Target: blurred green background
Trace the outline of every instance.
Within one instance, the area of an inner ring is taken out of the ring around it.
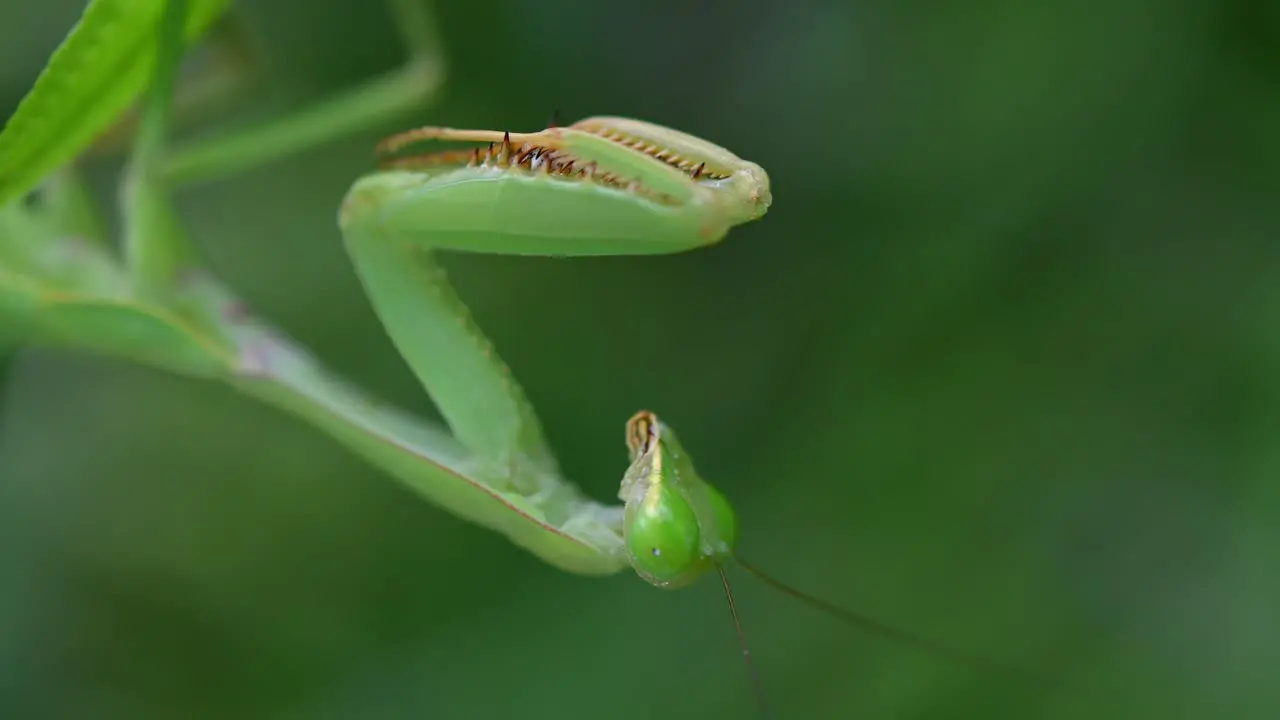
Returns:
[[[568,260],[449,256],[452,278],[533,398],[569,474],[600,499],[612,497],[626,462],[622,423],[640,406],[660,411],[741,511],[744,555],[802,588],[954,645],[1044,671],[1050,680],[1034,685],[951,663],[849,628],[734,572],[739,609],[773,709],[783,718],[1280,718],[1280,246],[1280,5],[1266,0],[940,3],[711,1],[699,3],[482,0],[439,4],[450,73],[436,104],[405,122],[536,130],[552,115],[628,114],[700,134],[762,164],[773,177],[774,205],[765,220],[734,231],[722,246],[677,257]],[[571,577],[419,500],[312,429],[223,389],[94,358],[30,351],[20,358],[0,419],[0,712],[12,718],[756,718],[757,713],[722,592],[712,577],[682,592],[657,591],[627,573],[605,580]],[[371,145],[396,124],[179,196],[185,218],[216,270],[267,315],[352,379],[423,414],[434,412],[380,330],[341,251],[334,214],[349,182],[372,165]],[[402,57],[388,13],[379,2],[239,2],[269,64],[256,93],[228,122],[268,116],[396,67]],[[0,112],[11,111],[83,6],[71,0],[0,6]],[[115,168],[99,168],[106,193]]]

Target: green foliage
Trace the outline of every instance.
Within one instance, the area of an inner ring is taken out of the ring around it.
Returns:
[[[9,203],[35,187],[43,177],[78,155],[136,99],[152,75],[157,51],[157,25],[166,3],[162,0],[90,0],[78,22],[52,57],[0,134],[0,206]],[[189,42],[197,41],[228,7],[228,0],[192,0],[183,37]]]

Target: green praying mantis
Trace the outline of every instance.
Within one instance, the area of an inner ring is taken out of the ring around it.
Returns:
[[[423,127],[392,136],[379,146],[382,167],[357,179],[342,200],[337,218],[342,240],[364,291],[391,341],[439,410],[449,429],[438,428],[380,402],[333,374],[280,332],[249,313],[232,293],[200,267],[166,195],[179,181],[215,175],[304,148],[298,137],[313,143],[407,110],[405,77],[420,79],[437,51],[428,16],[418,0],[392,3],[416,52],[407,72],[306,114],[299,122],[315,132],[281,132],[291,121],[183,154],[164,147],[174,67],[183,50],[182,32],[216,17],[220,3],[152,2],[139,27],[152,33],[157,61],[124,181],[121,206],[125,234],[124,263],[104,245],[83,241],[98,225],[74,172],[56,173],[41,186],[41,204],[8,203],[0,212],[0,344],[44,344],[122,356],[181,374],[219,381],[321,428],[427,500],[510,541],[556,568],[587,577],[631,571],[658,588],[683,588],[713,570],[718,571],[755,687],[760,690],[724,568],[732,560],[770,585],[852,623],[941,652],[960,655],[792,589],[737,557],[738,521],[728,496],[701,477],[674,430],[650,411],[638,411],[624,426],[629,459],[615,505],[596,502],[563,476],[531,403],[435,262],[434,251],[564,256],[668,254],[694,250],[721,242],[734,227],[762,219],[773,203],[769,178],[764,168],[702,138],[651,123],[606,115],[529,132]],[[22,124],[13,120],[0,140],[0,160],[14,157],[11,129]],[[0,164],[0,192],[21,175]],[[466,144],[407,154],[422,142]],[[79,27],[87,27],[92,12],[113,3],[94,2]],[[72,35],[64,45],[64,62],[81,36]]]
[[[435,503],[482,526],[504,533],[511,541],[558,568],[587,576],[629,569],[656,588],[683,588],[714,569],[719,576],[749,664],[750,657],[724,566],[732,560],[777,589],[842,618],[897,638],[961,657],[934,644],[854,614],[785,585],[744,560],[735,552],[739,533],[736,512],[724,493],[701,476],[672,428],[647,409],[635,413],[624,427],[630,462],[620,484],[621,508],[592,502],[561,474],[532,407],[431,256],[437,250],[560,256],[651,254],[685,252],[721,241],[733,227],[763,218],[773,199],[764,168],[707,141],[667,127],[620,117],[594,117],[533,133],[422,127],[386,139],[378,150],[390,154],[427,140],[479,143],[467,149],[449,149],[387,160],[383,170],[358,178],[344,198],[338,220],[352,264],[389,337],[440,410],[467,457],[466,465],[448,463],[459,454],[428,451],[441,473],[417,489]]]
[[[650,413],[638,413],[628,425],[627,440],[632,458],[619,495],[626,511],[589,502],[562,478],[533,408],[432,259],[430,251],[445,250],[561,256],[677,252],[720,241],[732,226],[763,216],[771,200],[765,170],[699,138],[648,123],[605,116],[529,134],[422,127],[383,142],[382,151],[397,151],[412,142],[430,139],[482,142],[485,146],[398,159],[387,169],[356,180],[343,202],[339,222],[354,267],[389,336],[430,395],[470,458],[469,468],[455,468],[422,489],[430,499],[460,515],[506,534],[517,544],[562,569],[583,574],[609,573],[628,566],[657,586],[681,586],[732,551],[736,531],[731,508],[722,495],[699,477],[671,431]]]

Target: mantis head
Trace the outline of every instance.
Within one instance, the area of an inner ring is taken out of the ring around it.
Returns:
[[[627,422],[627,443],[632,461],[624,477],[619,495],[625,505],[623,533],[630,564],[640,577],[657,587],[676,588],[688,585],[725,558],[730,557],[736,544],[738,528],[735,512],[725,496],[700,478],[673,432],[648,411],[640,411]]]

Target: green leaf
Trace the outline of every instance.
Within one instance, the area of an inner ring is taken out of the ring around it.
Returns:
[[[24,194],[40,183],[44,177],[74,158],[129,107],[150,81],[157,51],[159,22],[165,5],[164,0],[92,0],[70,33],[51,58],[34,85],[0,133],[0,206]],[[198,40],[229,5],[229,0],[192,0],[183,36],[188,44]]]

